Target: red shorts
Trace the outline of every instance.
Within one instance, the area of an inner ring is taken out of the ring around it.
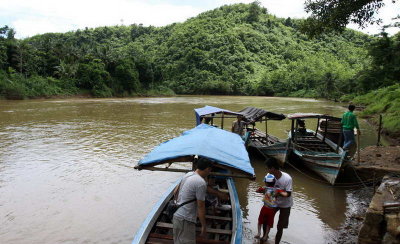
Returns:
[[[269,226],[271,228],[273,228],[274,217],[276,212],[276,209],[272,208],[270,208],[263,206],[260,212],[258,220],[258,224],[262,225],[261,224]]]

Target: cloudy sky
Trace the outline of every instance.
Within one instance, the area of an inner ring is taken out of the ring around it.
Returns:
[[[183,22],[188,18],[193,17],[202,12],[213,9],[226,4],[231,4],[240,2],[247,3],[253,2],[255,0],[198,0],[196,1],[190,0],[100,0],[0,0],[0,27],[6,25],[12,27],[16,30],[18,39],[38,34],[49,32],[63,32],[90,27],[118,25],[122,24],[126,25],[142,23],[144,25],[162,26],[176,22]],[[304,10],[304,0],[261,0],[260,3],[267,8],[270,13],[280,17],[302,18],[307,16]],[[386,6],[380,10],[379,17],[383,19],[385,23],[389,23],[391,18],[400,13],[400,5],[391,3],[391,0],[385,0]],[[361,31],[368,33],[374,34],[379,32],[380,26],[371,26]],[[349,27],[357,28],[354,25]]]

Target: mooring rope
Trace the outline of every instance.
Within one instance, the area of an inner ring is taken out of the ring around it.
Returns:
[[[333,186],[338,187],[352,187],[364,185],[362,186],[367,187],[365,183],[371,183],[375,182],[375,179],[371,179],[364,181],[361,180],[361,179],[356,172],[356,174],[357,176],[360,181],[361,182],[349,183],[337,183]],[[313,180],[319,182],[324,183],[326,184],[327,182],[313,177],[305,173],[296,167],[292,164],[288,162],[285,162],[297,171],[307,177]]]

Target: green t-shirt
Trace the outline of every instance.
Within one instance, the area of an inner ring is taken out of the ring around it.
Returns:
[[[357,128],[359,131],[359,127],[357,119],[355,115],[350,111],[348,111],[344,113],[342,117],[342,121],[341,121],[343,129],[350,130],[354,130],[352,129]]]

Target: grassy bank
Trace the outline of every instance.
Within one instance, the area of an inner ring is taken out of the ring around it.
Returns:
[[[400,84],[396,84],[391,86],[372,91],[366,94],[359,96],[353,97],[347,96],[345,100],[352,100],[354,104],[366,106],[365,110],[363,110],[360,114],[361,117],[368,118],[372,123],[378,124],[379,120],[379,114],[382,114],[383,118],[383,130],[388,136],[399,139],[400,135]]]
[[[6,99],[17,100],[37,98],[69,97],[79,96],[88,97],[125,97],[148,96],[171,96],[175,95],[174,91],[168,88],[159,85],[149,89],[140,89],[135,92],[114,93],[110,88],[109,92],[88,90],[79,88],[75,86],[76,81],[72,79],[58,79],[51,77],[32,76],[27,78],[19,74],[8,74],[0,71],[0,99]]]

